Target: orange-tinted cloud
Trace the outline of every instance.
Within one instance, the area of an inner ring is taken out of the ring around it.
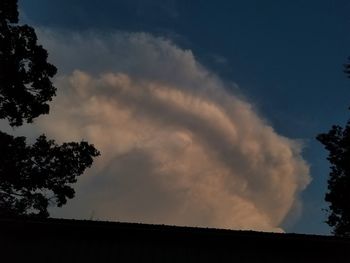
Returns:
[[[224,82],[200,65],[189,50],[183,50],[169,41],[146,34],[135,34],[117,33],[111,36],[98,36],[91,34],[76,35],[72,38],[49,32],[42,32],[41,36],[57,64],[64,69],[56,81],[59,92],[49,116],[39,119],[39,125],[42,130],[61,141],[85,139],[93,143],[101,150],[102,154],[95,167],[82,177],[77,185],[77,196],[65,209],[53,211],[57,216],[88,217],[94,210],[94,216],[100,219],[169,224],[277,231],[281,231],[281,224],[299,201],[298,196],[310,180],[308,166],[302,158],[300,143],[277,134],[253,109],[252,105],[232,93]],[[69,61],[61,57],[69,55]]]

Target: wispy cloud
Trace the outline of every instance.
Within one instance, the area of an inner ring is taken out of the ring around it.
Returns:
[[[291,209],[297,207],[299,194],[309,182],[309,168],[301,156],[301,147],[298,142],[279,135],[255,112],[250,104],[228,91],[221,80],[198,63],[190,50],[184,50],[167,40],[142,33],[115,33],[110,35],[94,34],[63,34],[42,30],[40,36],[54,63],[62,70],[55,83],[59,91],[50,115],[39,120],[40,129],[61,141],[84,138],[95,144],[102,151],[102,156],[88,174],[83,176],[77,185],[77,197],[63,209],[54,211],[55,215],[69,217],[88,217],[92,210],[99,219],[216,227],[281,231],[281,224]]]

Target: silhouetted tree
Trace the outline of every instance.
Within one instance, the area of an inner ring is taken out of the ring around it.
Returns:
[[[52,140],[48,140],[42,134],[33,145],[27,145],[25,137],[15,137],[0,131],[0,217],[31,215],[30,216],[48,217],[48,205],[63,206],[67,200],[74,197],[74,189],[70,186],[77,181],[77,177],[83,173],[85,169],[92,165],[93,158],[100,154],[93,146],[83,141],[79,143],[73,142],[58,145]],[[27,25],[18,25],[18,11],[17,0],[0,0],[0,119],[7,119],[12,127],[20,126],[25,122],[30,123],[39,115],[49,113],[49,102],[55,94],[56,90],[50,79],[56,74],[56,68],[47,62],[48,53],[42,46],[37,44],[37,37],[33,28]]]
[[[319,134],[317,138],[325,147],[328,152],[328,156],[327,160],[330,162],[331,166],[330,176],[328,180],[328,191],[325,196],[325,200],[329,203],[329,214],[326,223],[332,227],[333,227],[333,234],[341,236],[350,236],[350,119],[344,128],[334,124],[328,133]],[[350,76],[350,64],[345,64],[344,72]]]
[[[349,62],[345,64],[344,65],[344,71],[348,76],[350,79],[350,57],[348,57]]]

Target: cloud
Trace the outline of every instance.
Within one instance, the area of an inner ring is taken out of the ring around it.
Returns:
[[[308,164],[302,159],[300,143],[277,134],[270,125],[255,112],[251,104],[232,93],[223,81],[199,64],[190,50],[183,50],[168,40],[143,33],[116,33],[108,35],[88,33],[57,33],[41,29],[39,38],[49,51],[51,59],[62,71],[56,81],[58,95],[52,106],[51,113],[38,121],[40,129],[60,141],[87,139],[101,149],[102,155],[93,168],[85,175],[81,177],[77,186],[77,197],[61,210],[52,210],[55,216],[86,218],[93,213],[96,218],[111,220],[257,230],[282,231],[281,224],[299,203],[298,196],[310,181]]]

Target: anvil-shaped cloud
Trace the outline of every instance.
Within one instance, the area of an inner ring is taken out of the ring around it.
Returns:
[[[52,62],[58,66],[61,72],[55,83],[58,89],[58,95],[53,104],[50,115],[38,121],[41,130],[60,141],[87,139],[101,151],[102,155],[91,170],[81,178],[76,186],[78,196],[61,210],[53,210],[55,216],[86,218],[93,214],[95,218],[111,220],[256,230],[281,231],[281,224],[298,204],[298,195],[307,185],[310,179],[308,166],[301,156],[300,143],[277,134],[270,125],[255,112],[251,104],[233,93],[225,83],[198,63],[191,51],[182,49],[168,40],[142,33],[114,33],[110,35],[86,33],[56,33],[41,29],[39,38],[49,51]]]

